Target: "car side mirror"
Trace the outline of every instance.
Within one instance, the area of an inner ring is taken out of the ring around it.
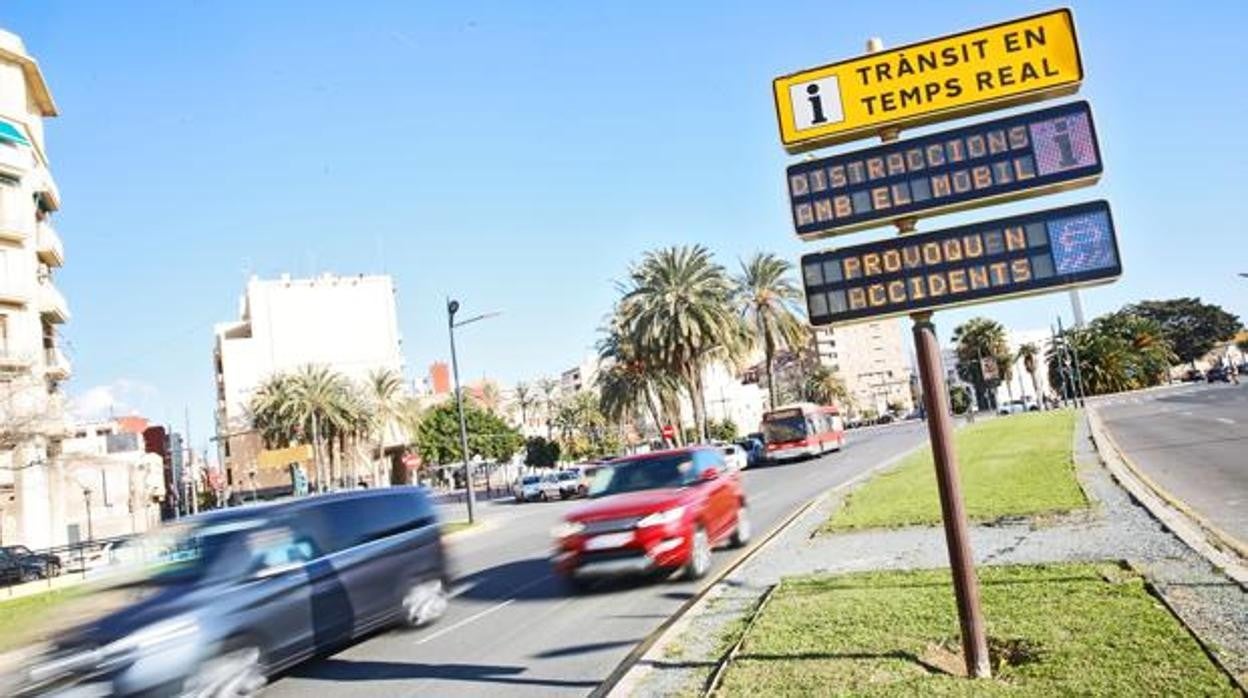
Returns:
[[[707,467],[702,472],[700,478],[702,482],[708,482],[717,479],[720,474],[718,468],[712,467]]]

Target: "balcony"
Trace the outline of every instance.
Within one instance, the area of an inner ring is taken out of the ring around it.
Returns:
[[[17,354],[6,348],[0,348],[0,373],[9,373],[28,369],[32,366],[33,362],[30,357]]]
[[[47,376],[55,380],[66,380],[72,374],[70,363],[68,359],[60,349],[56,347],[45,348],[45,367]]]
[[[32,151],[29,147],[7,143],[0,143],[0,172],[11,177],[20,178],[27,174],[34,166],[34,157]]]
[[[63,244],[59,235],[50,222],[44,221],[37,224],[36,251],[39,260],[50,266],[57,267],[64,266],[64,255]]]
[[[39,313],[52,323],[67,323],[71,317],[66,299],[50,279],[42,281],[38,284],[37,302]]]
[[[32,222],[28,220],[24,221],[10,216],[0,216],[0,239],[12,242],[21,243],[28,237],[32,228]],[[4,204],[0,201],[0,213],[4,212]]]

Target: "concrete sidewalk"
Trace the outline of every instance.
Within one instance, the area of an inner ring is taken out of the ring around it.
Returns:
[[[1090,509],[1068,516],[971,527],[972,545],[978,565],[1127,560],[1149,580],[1181,619],[1243,684],[1248,678],[1248,593],[1167,530],[1112,480],[1090,442],[1087,421],[1081,417],[1076,424],[1074,444],[1078,478],[1091,503]],[[766,590],[784,577],[805,574],[948,567],[944,532],[939,526],[864,531],[820,536],[815,532],[840,504],[843,494],[822,501],[742,567],[723,580],[664,637],[640,663],[625,692],[635,696],[661,696],[700,690],[718,660],[737,621],[750,613]]]

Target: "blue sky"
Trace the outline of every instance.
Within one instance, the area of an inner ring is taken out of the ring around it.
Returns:
[[[779,147],[769,89],[775,75],[860,54],[869,35],[896,45],[1052,8],[1039,2],[891,3],[748,3],[79,2],[64,0],[5,0],[0,25],[21,35],[41,64],[63,115],[48,124],[48,147],[64,203],[57,222],[69,257],[58,278],[75,315],[64,331],[76,372],[68,390],[88,404],[134,410],[179,426],[189,405],[194,441],[202,445],[212,425],[212,323],[234,318],[246,275],[386,272],[395,276],[410,375],[447,354],[443,296],[458,296],[467,312],[502,310],[503,316],[463,330],[461,362],[465,378],[492,376],[506,383],[559,372],[587,353],[630,259],[657,245],[701,242],[731,268],[755,250],[771,250],[793,259],[817,246],[794,238],[785,203],[783,169],[790,160]],[[1218,5],[1074,3],[1087,78],[1080,96],[1093,104],[1107,167],[1101,184],[1093,189],[922,222],[920,231],[1104,196],[1113,205],[1126,272],[1120,283],[1083,293],[1090,316],[1138,299],[1198,295],[1248,319],[1248,261],[1242,234],[1242,163],[1248,162],[1247,57],[1240,44],[1248,3]],[[984,313],[1016,328],[1046,327],[1070,306],[1064,294],[936,314],[942,334],[967,317]],[[884,234],[876,229],[846,239],[858,243]]]

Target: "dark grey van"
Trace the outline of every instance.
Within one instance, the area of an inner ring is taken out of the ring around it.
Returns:
[[[258,691],[272,673],[343,645],[367,633],[397,622],[417,627],[439,618],[446,606],[447,568],[437,515],[428,496],[419,488],[398,487],[319,496],[286,503],[222,511],[185,519],[137,542],[151,566],[114,583],[111,592],[123,591],[126,603],[58,636],[47,650],[26,664],[20,675],[0,692],[31,695],[65,692],[75,695],[246,695]],[[105,599],[109,590],[93,595]]]

